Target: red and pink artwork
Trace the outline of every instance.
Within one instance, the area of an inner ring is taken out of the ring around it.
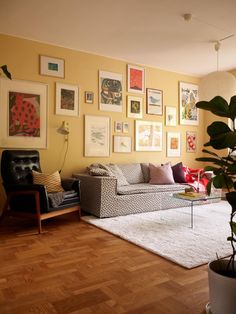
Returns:
[[[145,91],[145,72],[144,68],[138,66],[128,65],[128,92],[141,93],[143,94]]]
[[[186,133],[186,142],[187,152],[196,152],[197,141],[197,137],[196,132],[192,132],[188,131]]]
[[[40,137],[40,95],[34,94],[15,92],[10,91],[9,94],[9,136],[19,136],[36,137]]]

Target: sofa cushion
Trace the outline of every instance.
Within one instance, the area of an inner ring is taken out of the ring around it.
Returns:
[[[118,164],[118,166],[121,170],[129,184],[134,184],[143,183],[144,181],[144,179],[140,163],[129,163],[125,164]]]
[[[181,162],[171,167],[173,172],[174,181],[177,183],[185,183],[187,182],[185,176],[185,174],[183,170],[183,166],[182,162]]]
[[[51,174],[40,173],[36,171],[32,170],[33,182],[34,184],[38,184],[43,185],[46,187],[48,193],[53,192],[64,192],[64,190],[61,185],[61,178],[59,172],[57,171]]]
[[[112,173],[117,180],[117,186],[129,185],[129,184],[120,168],[117,165],[113,164],[108,164],[110,165],[106,165],[106,166]]]
[[[186,186],[184,185],[179,184],[159,185],[154,185],[143,183],[139,183],[141,184],[134,184],[126,186],[120,186],[117,191],[117,194],[122,195],[140,194],[147,193],[154,193],[171,192],[176,193],[174,192],[184,191]]]
[[[141,163],[140,166],[141,164],[142,174],[143,172],[144,181],[145,183],[149,183],[150,177],[149,163]]]
[[[154,166],[153,164],[149,164],[150,175],[150,179],[149,183],[154,184],[173,184],[175,183],[173,175],[173,172],[170,164],[166,164],[161,166]]]

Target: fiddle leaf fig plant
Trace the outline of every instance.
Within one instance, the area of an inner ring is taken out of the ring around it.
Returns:
[[[5,75],[7,78],[12,79],[11,76],[11,74],[8,70],[7,65],[3,65],[0,67],[2,71]]]
[[[236,130],[235,126],[236,110],[236,95],[231,98],[229,105],[226,100],[220,96],[215,97],[209,101],[199,101],[196,105],[197,108],[209,111],[216,115],[216,116],[228,118],[230,122],[229,125],[227,123],[220,121],[215,121],[207,127],[207,132],[210,138],[208,142],[204,144],[204,147],[211,147],[218,151],[224,149],[227,151],[224,157],[215,152],[207,149],[203,149],[202,152],[211,156],[205,157],[196,158],[197,161],[206,162],[210,163],[210,165],[205,167],[205,171],[213,171],[214,175],[209,182],[207,186],[207,193],[210,194],[212,185],[216,188],[226,189],[226,200],[228,201],[232,208],[229,221],[230,227],[230,234],[226,240],[230,242],[232,249],[232,253],[230,256],[227,269],[231,276],[236,277],[235,261],[236,255],[236,222],[234,221],[236,216]]]

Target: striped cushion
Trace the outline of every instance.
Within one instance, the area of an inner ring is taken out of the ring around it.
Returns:
[[[38,184],[45,185],[46,188],[48,193],[55,192],[63,192],[64,190],[61,185],[61,180],[59,172],[57,171],[52,174],[46,174],[37,172],[33,170],[32,169],[33,182],[34,184]]]

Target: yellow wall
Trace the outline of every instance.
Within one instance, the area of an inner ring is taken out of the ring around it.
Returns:
[[[69,150],[65,166],[63,171],[63,175],[71,175],[71,173],[82,170],[88,165],[94,162],[106,163],[113,162],[153,162],[158,163],[171,161],[173,164],[181,160],[187,165],[191,167],[199,167],[199,162],[195,162],[195,158],[200,155],[203,144],[205,141],[202,129],[204,122],[203,111],[200,112],[200,122],[199,126],[184,126],[177,124],[177,127],[166,127],[164,121],[165,116],[144,115],[143,120],[163,121],[163,148],[162,152],[134,152],[134,119],[127,118],[126,107],[126,101],[128,93],[126,91],[126,81],[127,63],[122,61],[45,44],[4,35],[0,35],[0,65],[7,64],[11,72],[14,79],[26,80],[47,83],[49,87],[48,108],[48,148],[40,150],[41,160],[41,165],[44,172],[51,172],[60,168],[62,161],[62,152],[65,147],[64,137],[56,132],[56,130],[63,120],[68,121],[70,127]],[[114,121],[128,121],[130,125],[130,130],[129,135],[133,138],[132,145],[133,150],[132,154],[113,153],[112,150],[109,158],[84,158],[83,153],[84,137],[83,126],[84,114],[107,116],[111,117],[111,134],[114,135]],[[98,71],[101,70],[120,73],[123,75],[124,97],[123,113],[119,113],[100,111],[98,107]],[[163,90],[164,100],[164,106],[176,106],[178,110],[178,82],[181,81],[195,83],[199,82],[198,78],[152,68],[146,66],[146,87],[159,89]],[[55,114],[55,83],[57,82],[78,85],[80,93],[80,117],[75,117],[63,116]],[[39,54],[65,59],[65,79],[53,77],[43,76],[39,74]],[[182,140],[182,153],[180,158],[166,158],[166,131],[176,131],[181,132]],[[196,154],[190,153],[186,153],[186,130],[191,131],[196,131],[198,136],[198,146]],[[94,104],[85,104],[84,99],[84,91],[93,91],[95,98]],[[146,100],[143,95],[144,105],[144,114],[146,109]],[[2,106],[6,105],[1,103]]]

